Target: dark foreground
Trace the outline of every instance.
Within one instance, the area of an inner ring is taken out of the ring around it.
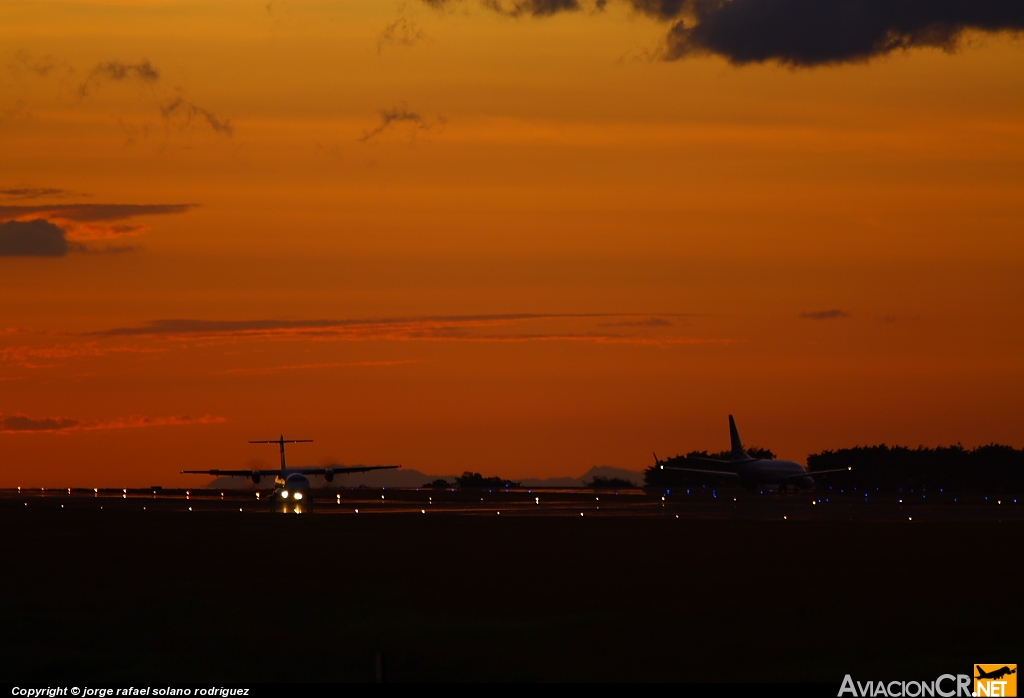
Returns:
[[[1024,655],[1024,603],[1019,588],[1024,521],[1012,520],[907,521],[709,519],[665,516],[484,516],[389,514],[369,516],[292,516],[234,512],[32,507],[0,506],[2,682],[137,682],[373,681],[377,652],[383,653],[385,680],[483,680],[840,681],[846,672],[864,678],[932,679],[942,673],[967,673],[975,662],[1015,662]]]

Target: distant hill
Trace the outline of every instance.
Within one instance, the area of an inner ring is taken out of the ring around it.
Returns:
[[[374,471],[346,475],[336,474],[332,483],[328,483],[322,476],[309,476],[312,488],[326,488],[343,489],[362,486],[374,488],[416,488],[440,478],[454,483],[457,475],[426,474],[416,470],[401,468],[403,469]],[[540,479],[536,478],[520,480],[523,487],[557,487],[568,488],[583,487],[595,477],[618,478],[630,481],[639,487],[643,485],[643,473],[609,466],[595,466],[579,477],[567,477]],[[253,490],[264,489],[272,485],[272,478],[264,478],[257,487],[250,479],[241,477],[218,477],[204,486],[211,489]]]
[[[639,488],[643,485],[643,473],[609,466],[595,466],[582,475],[576,478],[568,477],[540,479],[536,478],[526,479],[520,481],[523,487],[559,487],[564,488],[583,487],[595,477],[612,478],[617,478],[629,481]]]

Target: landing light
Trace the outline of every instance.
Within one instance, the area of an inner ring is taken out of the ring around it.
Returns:
[[[299,500],[303,499],[302,498],[302,493],[300,492],[296,492],[294,495],[294,499]]]
[[[282,498],[288,498],[289,494],[290,493],[286,490],[282,490],[281,494]]]

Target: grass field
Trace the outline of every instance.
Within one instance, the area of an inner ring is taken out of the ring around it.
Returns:
[[[3,681],[218,681],[373,681],[377,653],[383,653],[385,680],[840,681],[846,672],[865,678],[931,679],[941,673],[968,673],[975,662],[1013,662],[1024,655],[1024,602],[1019,592],[1021,521],[694,520],[665,517],[474,516],[454,515],[294,516],[206,512],[70,509],[0,506]]]

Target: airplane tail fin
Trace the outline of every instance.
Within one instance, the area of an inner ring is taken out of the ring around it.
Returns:
[[[749,461],[753,459],[745,452],[732,415],[729,415],[729,419],[731,443],[731,462],[737,462]]]

